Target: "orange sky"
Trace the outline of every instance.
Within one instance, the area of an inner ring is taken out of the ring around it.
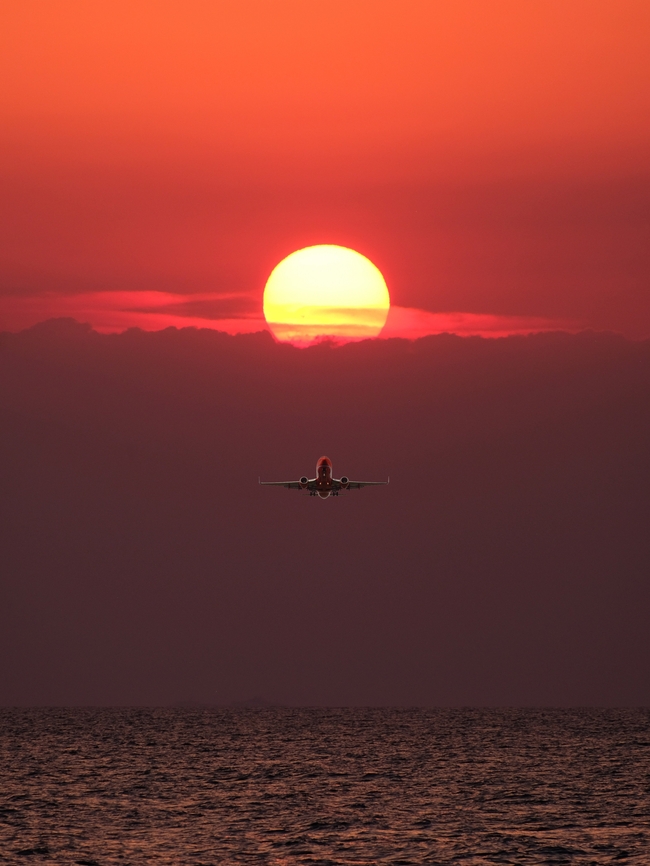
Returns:
[[[18,296],[105,291],[242,294],[241,315],[258,315],[265,276],[284,255],[305,243],[337,243],[358,248],[385,271],[394,302],[403,307],[487,315],[542,317],[620,329],[635,336],[650,334],[648,288],[650,121],[650,6],[647,2],[554,0],[499,2],[275,2],[78,2],[0,2],[0,294]],[[17,327],[9,307],[0,300],[0,327]]]

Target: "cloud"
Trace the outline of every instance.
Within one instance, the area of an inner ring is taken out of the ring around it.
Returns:
[[[69,317],[88,323],[99,333],[119,333],[132,328],[155,331],[170,327],[195,327],[221,331],[231,335],[269,330],[252,292],[182,294],[157,291],[101,291],[76,294],[51,293],[27,296],[12,295],[0,298],[0,324],[3,330],[18,331],[50,318]],[[499,337],[556,330],[578,331],[580,326],[572,321],[528,316],[508,316],[458,311],[434,312],[410,307],[392,306],[380,338],[418,339],[425,336],[446,333],[468,336]],[[357,329],[347,337],[342,337],[341,341],[364,338],[365,333]]]
[[[89,324],[99,333],[119,333],[132,328],[139,328],[145,331],[155,331],[170,327],[195,327],[223,331],[230,334],[247,333],[266,330],[266,324],[261,316],[247,315],[251,307],[250,296],[244,293],[219,293],[179,294],[157,291],[102,291],[69,295],[57,294],[34,295],[29,297],[11,296],[0,298],[0,319],[4,330],[17,331],[51,318],[70,317]]]
[[[435,313],[421,309],[393,306],[390,311],[386,325],[382,333],[382,338],[403,337],[411,339],[445,333],[456,334],[460,336],[479,336],[495,338],[519,334],[526,334],[557,330],[580,331],[575,322],[528,316],[511,316],[454,311]]]

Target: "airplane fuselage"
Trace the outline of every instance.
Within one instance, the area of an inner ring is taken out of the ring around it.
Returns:
[[[332,462],[328,457],[324,456],[317,461],[316,468],[316,477],[310,480],[304,475],[300,480],[300,486],[304,489],[308,489],[310,495],[319,497],[325,499],[331,496],[338,496],[340,491],[347,489],[350,480],[344,476],[340,479],[334,479],[332,473]]]
[[[316,489],[315,494],[324,499],[329,497],[332,493],[332,462],[328,457],[324,456],[317,461],[316,468]]]

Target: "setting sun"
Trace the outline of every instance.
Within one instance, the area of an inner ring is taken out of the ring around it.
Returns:
[[[296,251],[279,263],[272,272],[265,287],[263,308],[267,323],[277,339],[305,345],[322,338],[331,338],[342,341],[357,340],[377,336],[385,324],[390,305],[389,293],[383,275],[370,260],[356,251],[336,245],[318,245]]]

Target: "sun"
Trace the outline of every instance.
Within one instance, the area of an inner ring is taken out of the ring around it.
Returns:
[[[379,269],[366,257],[352,249],[335,245],[316,245],[295,251],[280,262],[273,270],[266,284],[263,305],[265,319],[276,339],[300,345],[308,345],[319,340],[328,338],[343,342],[374,337],[380,333],[386,321],[390,305],[390,299],[386,283]]]

